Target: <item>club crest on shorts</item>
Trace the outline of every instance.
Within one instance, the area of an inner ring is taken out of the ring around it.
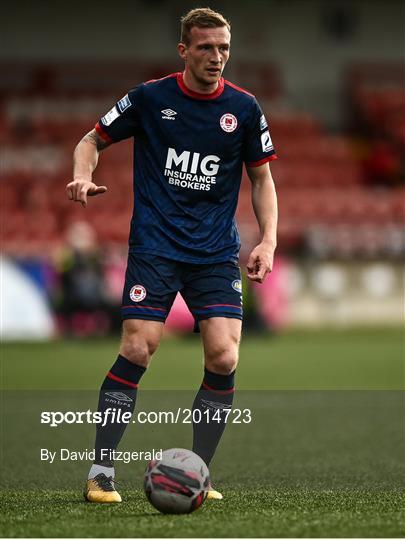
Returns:
[[[130,298],[133,302],[139,302],[143,300],[146,296],[146,289],[141,285],[137,284],[132,287],[129,294]]]
[[[230,113],[223,114],[220,120],[220,125],[222,129],[226,132],[232,132],[236,129],[238,124],[237,119],[234,115]]]
[[[232,288],[236,291],[240,293],[242,292],[242,284],[241,280],[237,279],[239,280],[234,280],[232,283]]]

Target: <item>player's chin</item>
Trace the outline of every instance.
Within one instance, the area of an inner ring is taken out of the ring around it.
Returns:
[[[221,77],[222,73],[221,70],[219,70],[211,71],[207,70],[205,76],[205,80],[210,83],[218,82]]]

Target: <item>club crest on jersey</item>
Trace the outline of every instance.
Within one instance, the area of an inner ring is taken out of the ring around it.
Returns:
[[[146,295],[146,289],[141,285],[137,284],[132,287],[129,294],[130,298],[133,302],[139,302],[145,299]]]
[[[237,279],[239,280],[234,280],[232,283],[232,288],[236,291],[240,293],[241,291],[242,293],[242,284],[241,280]]]
[[[223,114],[220,120],[220,125],[222,129],[226,132],[232,132],[236,130],[238,124],[237,119],[234,115],[230,113]]]

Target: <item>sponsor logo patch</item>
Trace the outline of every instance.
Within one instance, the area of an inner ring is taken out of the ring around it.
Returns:
[[[171,120],[175,120],[175,116],[177,115],[177,112],[169,108],[167,109],[161,110],[162,115],[162,119]]]
[[[168,179],[168,184],[188,189],[209,191],[216,182],[219,169],[220,157],[213,155],[202,156],[197,152],[192,152],[185,150],[179,153],[173,148],[168,148],[164,174]]]
[[[234,115],[230,113],[223,114],[220,120],[220,125],[222,129],[226,132],[232,132],[236,129],[238,124],[237,119]]]
[[[260,130],[263,130],[268,127],[268,125],[264,113],[260,118]]]
[[[121,392],[106,392],[105,394],[114,398],[118,400],[123,401],[131,402],[133,401],[130,397],[125,394]]]
[[[241,291],[242,293],[242,284],[241,280],[237,279],[239,280],[234,280],[232,283],[232,288],[236,291],[240,293]]]
[[[120,112],[122,113],[128,108],[131,106],[131,102],[127,93],[122,99],[118,101],[117,105]]]
[[[101,121],[105,126],[109,126],[114,120],[120,116],[120,114],[115,106],[101,119]]]
[[[137,284],[132,287],[129,294],[130,298],[133,302],[139,302],[143,300],[146,296],[146,289],[141,285]]]
[[[273,150],[273,146],[269,131],[265,131],[261,136],[261,140],[262,148],[263,152],[268,152],[272,150]]]

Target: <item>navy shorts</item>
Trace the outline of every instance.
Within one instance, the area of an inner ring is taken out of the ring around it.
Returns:
[[[181,293],[196,322],[195,330],[198,331],[198,321],[214,317],[221,317],[241,319],[243,314],[242,307],[241,275],[239,266],[233,262],[225,262],[210,264],[194,264],[177,261],[154,255],[129,253],[122,304],[122,319],[141,319],[165,322],[177,293]]]

